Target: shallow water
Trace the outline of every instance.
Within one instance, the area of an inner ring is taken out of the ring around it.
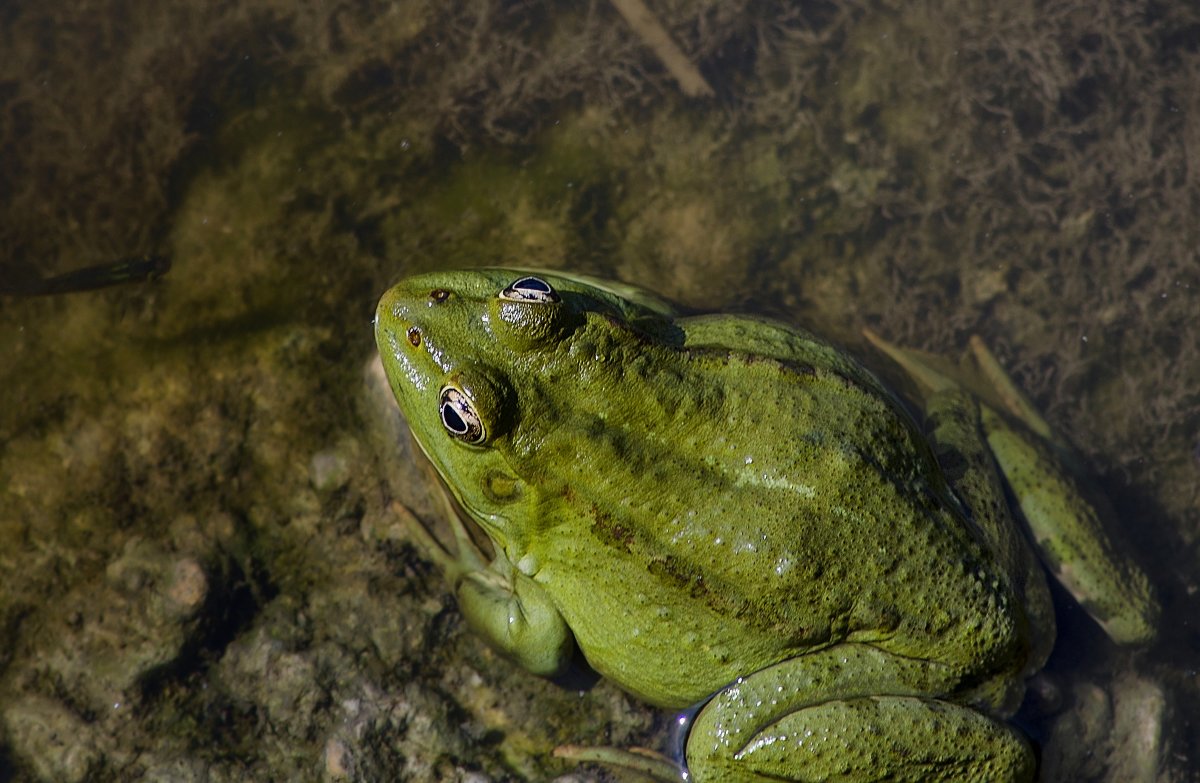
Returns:
[[[1130,546],[1157,583],[1165,605],[1162,639],[1146,652],[1120,653],[1061,595],[1059,644],[1049,669],[1085,727],[1115,703],[1118,725],[1162,688],[1170,706],[1161,780],[1195,778],[1197,536],[1200,532],[1200,323],[1196,161],[1200,158],[1200,20],[1194,10],[1062,4],[1023,10],[933,2],[907,6],[811,4],[785,11],[729,3],[653,9],[716,94],[689,98],[609,5],[378,4],[315,9],[260,2],[237,7],[11,4],[0,15],[0,269],[34,268],[42,278],[151,253],[172,259],[163,278],[80,294],[0,299],[0,668],[0,780],[408,779],[542,779],[571,770],[548,756],[557,743],[655,744],[670,722],[608,686],[560,688],[517,671],[469,636],[438,575],[406,541],[391,501],[433,520],[426,480],[368,380],[374,302],[391,281],[418,270],[485,264],[558,267],[639,283],[696,310],[737,309],[796,320],[868,355],[859,331],[866,325],[896,341],[955,355],[979,332],[1055,425],[1078,445],[1120,514]],[[1049,747],[1055,733],[1054,698],[1023,713],[1023,727]],[[1133,754],[1120,733],[1097,738],[1097,756],[1117,763]],[[1076,779],[1131,779],[1121,766],[1094,772],[1075,759]]]

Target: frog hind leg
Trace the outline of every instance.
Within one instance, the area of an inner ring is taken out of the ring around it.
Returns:
[[[802,780],[888,781],[1032,781],[1035,765],[1032,752],[1012,728],[961,705],[927,698],[881,696],[831,701],[788,716],[757,735],[750,744],[732,757],[711,756],[691,763],[690,770],[698,783],[749,783]],[[894,766],[884,778],[879,771]]]
[[[907,659],[861,644],[845,644],[789,660],[737,681],[716,695],[700,712],[687,739],[687,760],[691,778],[699,783],[764,783],[768,781],[834,780],[953,781],[969,780],[1032,781],[1037,763],[1025,739],[1006,723],[945,697],[929,696],[925,689],[938,693],[936,665]]]
[[[1043,668],[1051,652],[1056,634],[1056,625],[1052,601],[1044,573],[1033,550],[1020,533],[1009,509],[999,470],[983,434],[978,400],[964,390],[953,388],[933,393],[926,402],[926,410],[930,424],[930,438],[938,460],[958,502],[965,506],[965,517],[975,528],[1013,590],[1020,598],[1030,629],[1031,649],[1025,667],[1026,676]]]
[[[1114,641],[1123,644],[1146,644],[1154,639],[1160,610],[1147,575],[1118,548],[1108,531],[1113,527],[1104,520],[1113,513],[1099,496],[1090,501],[1078,478],[1064,470],[1052,450],[1025,430],[1011,426],[1005,418],[985,406],[981,411],[981,418],[990,448],[1025,517],[1042,558],[1049,569]]]
[[[1027,397],[1022,394],[981,339],[974,335],[969,342],[975,363],[1013,417],[1025,427],[1012,425],[1004,416],[984,405],[980,412],[989,447],[1017,501],[1047,566],[1114,641],[1123,644],[1145,644],[1154,639],[1160,609],[1146,574],[1118,548],[1110,533],[1117,530],[1116,515],[1104,495],[1084,484],[1082,462],[1070,445],[1055,435]]]
[[[1160,610],[1147,576],[1118,548],[1111,535],[1113,513],[1101,494],[1087,491],[1078,476],[1063,466],[1079,464],[1068,446],[1056,438],[1025,396],[1019,392],[980,339],[972,338],[971,345],[977,369],[987,384],[978,384],[976,377],[922,352],[899,348],[868,332],[868,339],[905,369],[928,397],[961,386],[980,398],[979,414],[986,441],[1006,483],[1016,499],[1044,564],[1113,640],[1123,644],[1143,644],[1153,639]],[[1006,409],[1016,421],[999,413]]]

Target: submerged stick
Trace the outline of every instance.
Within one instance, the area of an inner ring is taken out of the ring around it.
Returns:
[[[710,97],[716,94],[697,69],[675,43],[666,30],[641,0],[611,0],[612,3],[642,40],[650,47],[667,71],[677,82],[684,93],[691,97]]]

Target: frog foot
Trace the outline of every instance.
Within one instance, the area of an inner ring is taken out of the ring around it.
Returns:
[[[595,763],[633,772],[652,780],[668,783],[678,783],[687,779],[682,768],[668,757],[656,751],[639,747],[625,749],[608,746],[591,746],[563,745],[554,749],[553,756],[577,763]]]
[[[451,552],[423,522],[411,513],[400,513],[407,530],[427,557],[434,561],[443,572],[469,625],[493,648],[530,672],[551,678],[562,673],[569,664],[574,647],[574,638],[550,597],[534,580],[514,567],[502,551],[498,550],[489,562],[488,557],[474,541],[458,509],[444,492],[440,497],[444,512],[453,532],[457,551]]]
[[[457,584],[465,574],[487,571],[490,558],[476,543],[451,500],[439,492],[439,503],[442,507],[443,516],[450,525],[454,540],[454,549],[447,547],[425,522],[396,500],[388,507],[423,554],[437,565],[451,585]]]

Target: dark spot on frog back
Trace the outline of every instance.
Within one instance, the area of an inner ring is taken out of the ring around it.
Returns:
[[[697,570],[673,555],[661,554],[648,557],[647,570],[674,589],[687,591],[692,598],[708,601],[710,592],[701,575]],[[634,548],[635,538],[633,531],[623,525],[610,514],[601,510],[594,503],[591,507],[592,524],[591,529],[596,538],[608,546],[631,554]]]
[[[943,444],[938,444],[934,451],[937,463],[945,479],[952,485],[962,480],[970,468],[970,464],[967,458],[959,449]]]
[[[704,599],[708,597],[709,591],[703,580],[702,576],[673,556],[665,555],[650,560],[647,567],[650,573],[675,587],[687,590],[691,598],[698,599]]]
[[[591,507],[592,522],[592,531],[599,540],[611,547],[620,549],[626,553],[632,552],[634,539],[633,532],[622,525],[612,515],[601,510],[594,503]]]
[[[678,348],[682,346],[686,337],[685,332],[672,320],[656,313],[621,313],[595,300],[590,300],[589,309],[598,314],[606,323],[610,330],[617,332],[625,332],[641,343],[654,343]]]
[[[811,379],[817,376],[817,369],[809,364],[792,360],[751,354],[745,356],[744,360],[747,365],[767,363],[777,367],[785,373],[798,376],[804,379]]]
[[[736,362],[746,366],[770,366],[777,367],[787,373],[806,378],[815,378],[817,374],[816,368],[809,364],[788,359],[783,359],[763,354],[750,353],[708,346],[700,346],[684,349],[691,357],[726,365]]]

